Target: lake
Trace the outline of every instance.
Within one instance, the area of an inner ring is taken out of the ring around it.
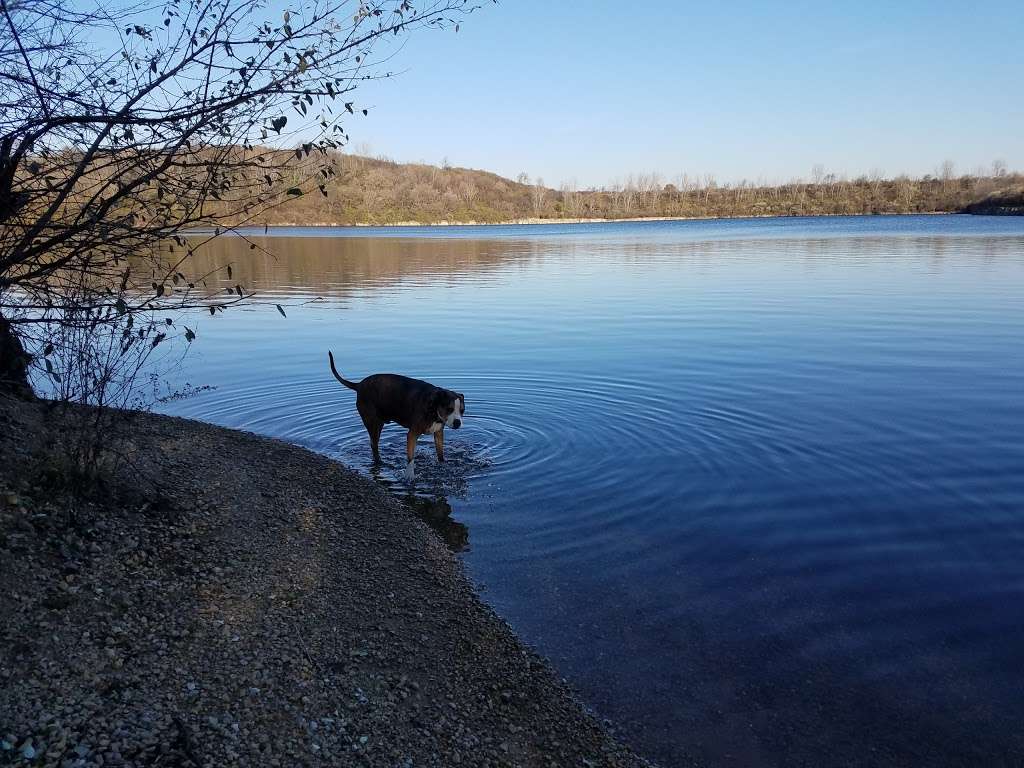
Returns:
[[[1024,218],[911,216],[435,228],[252,230],[251,241],[223,237],[197,255],[198,269],[231,262],[235,282],[258,292],[258,305],[196,319],[198,337],[179,378],[217,389],[161,407],[166,412],[274,436],[335,457],[405,496],[460,555],[483,597],[641,752],[667,766],[696,761],[710,766],[878,765],[1021,765],[1024,754]],[[329,348],[348,379],[388,371],[415,376],[466,393],[466,426],[446,434],[447,463],[438,465],[428,436],[419,443],[415,489],[403,484],[405,432],[392,424],[381,439],[385,465],[375,471],[352,393],[333,380],[326,362]]]

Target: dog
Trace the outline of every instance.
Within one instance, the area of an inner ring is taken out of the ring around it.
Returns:
[[[335,378],[344,386],[357,392],[356,407],[369,435],[374,463],[380,463],[379,442],[382,429],[386,423],[395,422],[408,430],[406,446],[407,463],[405,474],[407,481],[411,482],[415,479],[414,460],[416,441],[422,434],[432,434],[438,461],[443,462],[444,429],[447,425],[457,430],[462,426],[465,410],[465,399],[463,394],[436,386],[425,381],[394,374],[374,374],[357,383],[345,379],[336,369],[333,354],[329,351],[330,368]]]

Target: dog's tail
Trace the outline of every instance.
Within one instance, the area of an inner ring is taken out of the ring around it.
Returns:
[[[350,381],[342,377],[336,369],[333,355],[330,351],[328,352],[331,370],[335,378],[343,385],[353,390],[357,390],[358,384]]]

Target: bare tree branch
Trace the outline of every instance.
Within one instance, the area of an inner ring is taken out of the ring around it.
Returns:
[[[85,12],[67,0],[0,0],[0,10],[11,35],[0,37],[0,314],[13,329],[98,323],[129,325],[136,336],[152,314],[208,305],[215,312],[249,297],[240,285],[230,301],[203,288],[204,278],[185,275],[198,227],[219,235],[317,189],[324,196],[337,167],[337,151],[349,140],[344,123],[362,112],[349,95],[364,81],[391,75],[380,67],[399,48],[404,35],[418,29],[451,27],[476,8],[466,0],[384,0],[300,0],[272,22],[263,0],[170,0],[163,6],[146,4]],[[160,341],[167,331],[153,330]]]

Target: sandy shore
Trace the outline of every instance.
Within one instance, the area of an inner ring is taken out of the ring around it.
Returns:
[[[53,465],[44,444],[61,426],[57,412],[0,399],[0,593],[4,594],[0,635],[0,764],[64,765],[257,766],[645,766],[584,709],[547,663],[520,643],[505,623],[478,599],[458,562],[425,524],[374,484],[324,457],[284,443],[186,420],[140,414],[125,425],[130,464],[103,494],[83,503],[53,489]]]

